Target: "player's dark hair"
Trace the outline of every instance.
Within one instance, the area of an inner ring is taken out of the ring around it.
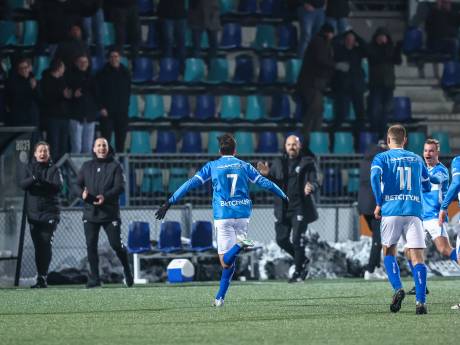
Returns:
[[[232,134],[227,133],[222,135],[217,138],[219,143],[220,153],[223,155],[231,155],[235,154],[236,142],[234,138]]]
[[[403,144],[406,137],[406,132],[405,127],[399,124],[397,124],[392,126],[388,129],[387,135],[394,143],[398,145],[402,145]]]
[[[34,150],[33,152],[35,153],[38,147],[43,145],[48,147],[49,152],[50,151],[50,147],[49,143],[48,143],[45,141],[38,141],[34,146]]]
[[[428,138],[425,142],[425,144],[434,145],[436,145],[437,150],[439,153],[440,149],[440,142],[436,139],[432,138]]]

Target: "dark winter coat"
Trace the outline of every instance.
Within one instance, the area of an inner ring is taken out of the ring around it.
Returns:
[[[448,11],[439,9],[435,6],[429,13],[425,23],[425,28],[427,35],[428,41],[455,38],[457,37],[460,24],[460,14],[454,10]]]
[[[72,91],[72,99],[69,100],[69,117],[81,122],[85,119],[89,122],[96,121],[96,117],[99,107],[97,102],[98,98],[98,93],[97,84],[94,77],[90,74],[90,67],[86,71],[82,71],[75,67],[73,67],[67,75],[66,73],[66,82],[68,86]],[[78,98],[75,97],[75,92],[81,88],[82,96]]]
[[[301,0],[300,2],[299,0],[299,5],[303,6],[305,4],[309,4],[318,9],[324,7],[325,3],[325,0]]]
[[[162,19],[187,19],[187,12],[185,6],[185,0],[160,0],[157,9],[158,17]]]
[[[102,70],[99,73],[96,78],[98,87],[99,103],[102,108],[106,108],[109,114],[113,113],[128,114],[129,102],[131,91],[131,77],[128,69],[121,64],[117,70],[109,64],[106,64]]]
[[[105,196],[103,205],[94,205],[90,199],[84,203],[83,219],[91,222],[100,223],[115,221],[120,219],[119,197],[124,191],[125,181],[121,164],[115,159],[112,152],[106,159],[99,159],[95,157],[91,160],[84,163],[79,171],[77,181],[77,188],[81,196],[85,187],[90,195],[94,197],[101,195]]]
[[[221,29],[220,14],[220,6],[218,0],[191,0],[190,3],[188,13],[188,24],[191,29],[202,30],[206,30],[217,31]]]
[[[64,92],[66,85],[64,77],[56,78],[52,76],[49,69],[43,73],[43,76],[39,86],[40,88],[40,99],[41,111],[42,115],[47,118],[51,118],[68,119],[68,114],[67,101],[64,96]]]
[[[316,206],[318,191],[319,193],[318,169],[316,159],[314,156],[302,156],[299,165],[299,169],[295,169],[298,173],[298,178],[299,194],[301,197],[301,209],[299,211],[304,216],[304,220],[308,223],[313,222],[318,219],[318,215]],[[274,182],[286,193],[288,185],[288,156],[286,154],[281,158],[276,158],[271,165],[268,178]],[[286,214],[289,205],[283,200],[275,197],[274,206],[274,211],[275,217],[278,221],[282,221]],[[314,190],[312,194],[308,195],[304,195],[304,188],[307,182],[310,182],[313,186]]]
[[[349,0],[328,0],[327,5],[326,12],[326,16],[329,17],[337,19],[340,18],[345,18],[349,16],[350,9],[349,4]]]
[[[20,182],[20,187],[27,192],[27,200],[26,211],[29,222],[48,222],[51,220],[59,221],[60,217],[60,210],[59,206],[58,195],[62,188],[63,184],[62,176],[58,167],[51,162],[45,163],[39,163],[33,157],[26,169],[25,177]]]
[[[89,49],[87,45],[83,40],[73,39],[67,39],[67,40],[59,44],[56,53],[56,57],[61,59],[65,63],[66,68],[70,69],[74,65],[75,59],[83,55],[87,56],[91,56]]]
[[[33,90],[29,81],[33,77],[31,73],[27,79],[14,72],[13,72],[6,82],[5,89],[5,101],[7,109],[6,108],[5,124],[11,126],[39,126],[39,114],[37,101],[38,99],[38,86]]]

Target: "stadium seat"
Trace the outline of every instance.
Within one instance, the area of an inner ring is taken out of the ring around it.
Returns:
[[[291,114],[289,96],[288,94],[283,94],[279,93],[281,94],[276,94],[272,96],[272,105],[270,115],[270,119],[274,120],[278,120],[289,119],[289,118]]]
[[[188,97],[187,95],[179,94],[174,94],[171,98],[171,106],[169,114],[169,117],[177,119],[189,117],[190,113],[190,107]]]
[[[130,144],[130,153],[137,154],[147,154],[152,153],[152,151],[150,139],[150,132],[144,131],[131,131],[130,134],[131,141]]]
[[[28,3],[30,3],[25,1],[27,0],[7,0],[4,2],[8,2],[9,5],[11,9],[27,9],[28,7]]]
[[[0,21],[0,46],[14,45],[17,43],[16,36],[16,26],[15,22],[11,21]]]
[[[360,182],[359,178],[360,172],[359,168],[351,168],[353,169],[348,169],[348,176],[347,189],[348,193],[358,193],[359,189]]]
[[[195,251],[203,251],[213,249],[213,241],[212,243],[213,235],[213,227],[211,222],[207,221],[197,221],[192,224],[191,239],[191,249]]]
[[[217,139],[220,136],[225,133],[218,131],[210,131],[208,134],[208,154],[219,154],[219,147]]]
[[[256,34],[254,42],[252,44],[253,47],[258,50],[267,49],[272,49],[276,48],[275,34],[275,30],[274,26],[265,24],[260,24],[262,25],[257,25],[256,30]]]
[[[256,151],[259,153],[276,153],[280,150],[279,149],[277,134],[274,132],[270,132],[267,131],[259,133],[257,149]]]
[[[115,42],[115,29],[113,23],[109,22],[104,22],[104,29],[103,42],[104,46],[110,46],[114,44]]]
[[[205,75],[205,64],[203,60],[204,59],[196,58],[187,58],[185,62],[185,66],[184,81],[188,83],[196,83],[204,81]]]
[[[166,221],[162,223],[161,222],[159,239],[158,244],[158,248],[160,251],[168,253],[180,250],[182,249],[181,238],[181,227],[179,222],[171,221]]]
[[[158,25],[156,22],[152,22],[148,24],[147,29],[147,34],[146,39],[143,43],[143,47],[151,49],[158,48],[160,45],[159,40]]]
[[[441,80],[441,83],[443,87],[451,87],[456,86],[460,84],[460,66],[458,62],[454,61],[445,61],[443,67],[443,72]]]
[[[336,154],[354,154],[353,137],[352,133],[350,132],[335,132],[334,134],[334,138],[333,153]]]
[[[208,33],[205,31],[203,31],[201,35],[200,44],[200,48],[203,49],[208,49],[209,47],[209,42]]]
[[[329,153],[329,134],[325,132],[311,132],[310,135],[310,139],[309,148],[313,153],[318,155],[327,154]]]
[[[33,20],[25,20],[23,26],[23,31],[22,44],[25,46],[33,46],[36,44],[38,36],[38,25],[37,21]]]
[[[194,113],[194,117],[197,119],[205,120],[206,119],[214,118],[216,112],[215,105],[215,99],[214,95],[208,94],[201,94],[196,97],[196,105]]]
[[[157,133],[157,137],[156,150],[157,153],[176,153],[176,144],[177,146],[176,136],[174,132],[172,131],[160,131],[160,129]]]
[[[279,26],[278,27],[278,46],[277,44],[278,49],[285,50],[294,49],[296,48],[298,44],[297,33],[297,28],[291,23],[286,23]]]
[[[182,184],[188,180],[188,170],[185,168],[171,168],[169,172],[169,176],[168,189],[167,187],[168,193],[174,193]]]
[[[104,66],[105,62],[103,58],[99,56],[92,56],[91,59],[91,73],[94,74],[95,74],[101,70]]]
[[[272,57],[263,57],[259,59],[260,65],[260,66],[258,82],[262,84],[272,84],[277,82],[278,73],[277,64],[276,58]]]
[[[290,59],[285,62],[285,66],[286,74],[285,81],[290,84],[294,84],[297,82],[298,76],[300,72],[302,61],[301,59]]]
[[[143,171],[143,175],[141,187],[141,193],[164,193],[162,172],[161,169],[155,168],[145,168]]]
[[[399,122],[403,122],[407,121],[411,119],[411,102],[409,97],[394,97],[393,100],[393,115],[392,119],[395,121]]]
[[[225,23],[223,29],[221,39],[221,45],[220,43],[221,48],[226,49],[237,48],[241,47],[242,33],[241,25],[238,23]]]
[[[247,95],[246,107],[245,118],[252,121],[261,119],[266,118],[267,114],[264,98],[263,96],[259,95],[249,95],[248,97]]]
[[[364,72],[364,74],[366,85],[369,81],[369,64],[368,59],[364,58],[362,61],[361,66]]]
[[[219,1],[220,5],[220,14],[222,15],[228,13],[235,12],[236,6],[236,1],[238,0],[221,0]]]
[[[238,8],[238,12],[240,13],[249,14],[253,14],[257,13],[258,8],[257,4],[257,0],[240,0],[239,3]]]
[[[152,0],[137,0],[138,6],[138,13],[143,16],[152,15],[153,15],[155,9],[154,8],[154,1]]]
[[[151,250],[150,234],[150,230],[149,223],[147,222],[134,221],[134,222],[129,223],[128,232],[127,248],[129,253],[133,254],[136,253],[140,253],[147,252]]]
[[[237,131],[235,134],[235,139],[237,143],[237,154],[241,155],[250,154],[254,154],[254,143],[253,134],[254,133],[250,132]]]
[[[230,120],[240,118],[241,112],[241,101],[239,96],[231,95],[224,95],[221,97],[220,118],[226,120]]]
[[[209,83],[216,83],[216,84],[228,82],[229,80],[229,70],[228,63],[227,59],[223,58],[213,58],[210,63],[210,67],[206,81]]]
[[[137,95],[131,93],[129,103],[128,116],[131,118],[139,117],[138,103],[138,99]]]
[[[158,82],[163,83],[175,82],[178,81],[179,77],[179,61],[175,58],[167,57],[160,59],[160,69],[159,73]]]
[[[340,169],[330,167],[332,168],[327,168],[323,170],[323,177],[322,191],[324,195],[331,196],[341,195],[342,185],[342,179]]]
[[[200,132],[190,131],[188,131],[183,134],[182,139],[182,145],[181,152],[184,153],[201,153],[202,151],[202,143],[201,136]]]
[[[440,153],[443,155],[448,155],[452,153],[449,137],[448,133],[441,131],[435,131],[431,133],[431,137],[438,140],[440,144]]]
[[[153,80],[154,75],[154,71],[153,60],[149,57],[137,57],[134,62],[134,68],[133,72],[132,81],[135,83],[140,83],[149,81]]]
[[[145,101],[144,112],[144,118],[149,119],[155,119],[164,117],[165,113],[163,97],[161,95],[155,94],[146,94],[144,97]]]
[[[422,50],[423,38],[423,34],[420,28],[414,27],[409,27],[404,34],[403,45],[402,49],[405,54],[410,54],[418,52]]]
[[[259,3],[259,7],[260,11],[263,16],[270,16],[278,14],[281,8],[281,1],[284,1],[282,0],[261,0]]]
[[[328,97],[324,97],[323,100],[323,120],[327,122],[332,122],[334,119],[334,114],[333,101],[332,99]]]
[[[365,132],[360,132],[359,137],[359,153],[363,154],[364,153],[365,153],[368,148],[376,145],[378,137],[377,138],[377,133],[364,131]]]
[[[412,131],[408,133],[408,139],[407,148],[408,150],[420,155],[421,154],[423,153],[423,149],[425,140],[426,140],[425,133],[421,132],[412,132]]]
[[[238,83],[252,83],[254,79],[254,65],[253,61],[252,56],[246,54],[243,54],[236,56],[235,61],[236,66],[235,71],[233,78],[233,82]]]
[[[42,76],[42,73],[49,67],[50,59],[48,56],[44,55],[40,55],[35,57],[33,71],[34,75],[37,80],[40,80]]]

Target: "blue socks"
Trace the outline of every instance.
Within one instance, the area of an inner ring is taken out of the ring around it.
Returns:
[[[414,276],[414,267],[411,260],[408,259],[407,262],[411,272],[412,276]]]
[[[453,248],[450,254],[450,259],[455,262],[457,262],[457,250],[454,248]]]
[[[413,278],[415,283],[416,295],[416,301],[421,303],[425,303],[426,301],[426,285],[427,273],[427,269],[425,264],[417,264],[414,268],[414,274]]]
[[[395,291],[402,288],[402,284],[400,276],[400,270],[397,262],[395,257],[390,255],[388,255],[384,257],[384,263],[387,273],[388,279],[392,286]]]
[[[236,265],[233,264],[231,267],[227,268],[223,268],[220,283],[220,287],[218,292],[215,298],[218,299],[224,299],[227,291],[229,287],[235,268]]]
[[[236,244],[229,250],[229,251],[224,254],[223,259],[224,263],[229,266],[233,265],[233,264],[235,261],[237,256],[241,250],[242,248],[240,245]]]

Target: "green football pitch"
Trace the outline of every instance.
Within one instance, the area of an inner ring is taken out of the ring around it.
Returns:
[[[87,290],[80,287],[51,287],[45,290],[17,289],[0,289],[0,344],[165,344],[367,344],[457,344],[460,321],[460,311],[451,310],[450,306],[460,301],[460,280],[446,279],[429,280],[428,315],[415,316],[415,300],[413,296],[407,296],[399,313],[393,315],[389,310],[391,291],[388,282],[369,282],[353,279],[334,280],[310,280],[303,284],[288,284],[284,282],[235,282],[230,288],[224,307],[217,309],[211,306],[218,282],[199,284],[193,283],[180,285],[158,284],[127,289],[118,285],[107,285],[103,288]],[[404,282],[406,289],[412,288],[412,282],[408,279]]]

